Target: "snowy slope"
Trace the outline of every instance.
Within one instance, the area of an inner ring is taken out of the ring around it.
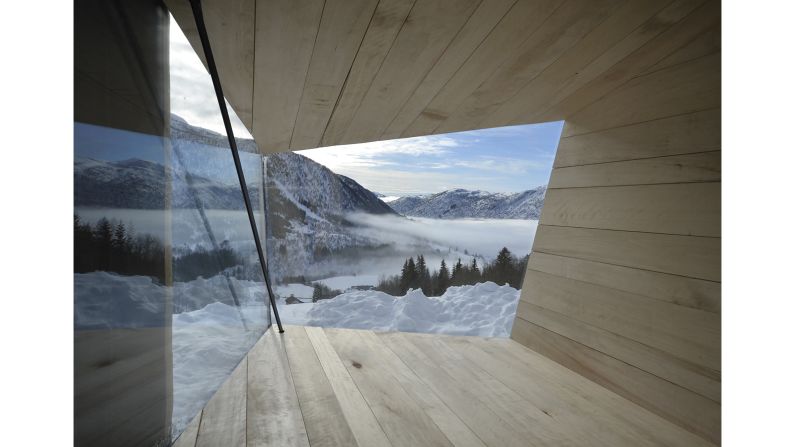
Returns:
[[[404,197],[390,202],[390,206],[399,213],[408,216],[449,219],[464,218],[521,219],[539,219],[547,186],[540,186],[533,189],[518,193],[510,194],[494,193],[456,189],[426,196],[414,197]]]
[[[487,337],[509,337],[519,298],[520,292],[507,285],[499,286],[491,281],[470,286],[451,287],[440,297],[426,297],[421,290],[411,290],[405,296],[397,297],[377,291],[348,292],[329,300],[318,301],[306,314],[307,324],[313,326],[412,332],[439,333],[454,335],[471,335]]]

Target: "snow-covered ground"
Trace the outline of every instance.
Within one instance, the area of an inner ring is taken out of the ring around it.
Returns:
[[[274,287],[274,293],[283,299],[290,297],[291,295],[297,298],[310,299],[313,297],[314,288],[307,285],[295,283],[290,284],[282,285],[278,285]]]

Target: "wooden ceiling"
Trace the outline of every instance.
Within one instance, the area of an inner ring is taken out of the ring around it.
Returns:
[[[663,57],[695,40],[691,53],[709,51],[699,45],[719,45],[719,1],[693,0],[203,0],[205,18],[226,97],[256,140],[262,152],[266,153],[564,119],[638,75],[651,70]],[[188,0],[165,1],[198,54],[202,55]],[[714,39],[702,38],[712,32]]]

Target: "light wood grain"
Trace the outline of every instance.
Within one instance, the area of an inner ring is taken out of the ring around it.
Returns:
[[[433,130],[440,133],[478,128],[480,123],[498,108],[504,102],[509,99],[579,41],[612,13],[621,2],[616,0],[572,0],[563,3],[539,28],[523,45],[519,54],[514,58],[507,61],[458,107],[455,113]]]
[[[703,183],[690,183],[582,188],[548,189],[540,223],[548,225],[671,234],[713,237],[719,237],[721,233],[721,184],[717,182]]]
[[[294,127],[311,58],[319,26],[324,3],[324,0],[258,0],[256,10],[253,116],[254,120],[251,132],[261,152],[270,153],[289,150]]]
[[[493,73],[507,60],[515,57],[522,49],[522,45],[555,10],[561,3],[557,0],[517,1],[508,13],[461,67],[432,98],[427,98],[428,103],[422,111],[402,133],[402,137],[430,134],[446,119],[453,114],[464,100],[468,97]]]
[[[576,89],[562,91],[565,95],[557,95],[553,105],[548,108],[540,107],[535,114],[524,118],[531,121],[540,119],[548,120],[552,117],[569,121],[574,114],[630,81],[640,73],[644,72],[704,32],[714,27],[720,20],[720,1],[710,0],[705,3],[701,0],[681,0],[673,3],[647,23],[640,27],[612,50],[607,52],[595,62],[597,75],[589,78],[585,85],[578,85]],[[632,50],[627,56],[627,47]],[[681,82],[683,86],[692,82]]]
[[[637,341],[714,370],[720,370],[720,319],[719,315],[627,293],[610,288],[528,270],[528,282],[534,286],[522,291],[522,300]]]
[[[323,369],[304,328],[300,326],[285,326],[285,333],[283,337],[295,389],[297,395],[310,445],[314,447],[344,447],[358,445],[347,423],[327,376],[323,373]]]
[[[370,353],[376,356],[376,361],[383,365],[402,387],[422,408],[425,413],[436,425],[453,445],[457,447],[483,447],[483,443],[471,429],[439,398],[434,391],[397,356],[394,352],[390,350],[376,334],[370,331],[347,331],[358,337],[353,343],[366,346]]]
[[[403,132],[422,111],[439,91],[470,57],[474,51],[483,41],[517,1],[513,0],[483,0],[475,11],[458,33],[433,67],[410,96],[395,117],[389,124],[380,138],[385,139],[399,138]]]
[[[321,364],[322,369],[329,381],[339,403],[346,420],[359,446],[387,446],[391,445],[387,437],[345,366],[329,341],[322,328],[307,327],[306,331]]]
[[[247,371],[248,359],[245,357],[210,400],[203,411],[196,444],[197,447],[209,447],[222,445],[232,447],[246,447],[246,416],[247,394]]]
[[[594,60],[614,46],[639,26],[666,6],[665,2],[657,0],[626,1],[614,12],[547,68],[523,87],[513,96],[504,102],[481,121],[480,127],[497,127],[513,121],[515,117],[549,100],[558,91],[577,82],[583,82],[583,70]]]
[[[380,0],[345,81],[343,89],[323,134],[322,145],[327,146],[341,143],[345,132],[348,128],[355,113],[373,81],[404,22],[416,0]]]
[[[291,374],[282,336],[270,329],[248,353],[248,379],[246,417],[247,446],[274,445],[308,447],[309,443],[306,430]]]
[[[390,349],[424,381],[444,402],[453,411],[464,421],[467,425],[487,446],[526,446],[527,442],[522,433],[498,416],[490,406],[482,404],[475,394],[477,390],[470,385],[458,381],[438,365],[438,360],[429,357],[409,341],[409,337],[399,333],[379,333],[378,335]]]
[[[561,139],[554,164],[555,168],[622,161],[719,150],[721,145],[720,126],[720,108],[619,127]]]
[[[654,271],[705,280],[720,281],[720,239],[716,238],[645,233],[539,225],[534,241],[533,251]]]
[[[452,444],[425,413],[417,402],[411,398],[380,359],[376,350],[361,340],[355,331],[329,328],[324,331],[372,411],[393,446],[413,447],[418,445],[429,446],[451,446]]]
[[[691,392],[622,361],[606,355],[572,340],[517,317],[514,323],[511,338],[546,357],[555,361],[616,393],[621,396],[715,443],[720,443],[720,405],[712,400]]]
[[[294,150],[318,147],[345,81],[376,7],[378,0],[326,0],[301,97],[300,105],[293,130],[290,146]]]
[[[588,165],[575,166],[556,168],[549,184],[549,188],[581,188],[588,187],[678,183],[711,182],[721,181],[721,151],[715,151],[691,154],[666,156],[635,160],[611,162]]]
[[[480,2],[476,0],[422,0],[415,4],[364,98],[361,102],[344,137],[344,142],[370,141],[379,139],[385,128],[397,113],[404,102],[416,88],[475,10]]]
[[[567,118],[567,124],[562,135],[569,136],[672,116],[720,107],[720,53],[714,53],[689,63],[677,65],[633,79],[609,95]],[[686,78],[689,82],[678,82]]]
[[[608,287],[615,289],[709,312],[720,313],[721,307],[721,288],[720,283],[667,274],[568,257],[536,252],[529,257],[528,269]],[[530,282],[525,282],[522,289],[531,286]]]

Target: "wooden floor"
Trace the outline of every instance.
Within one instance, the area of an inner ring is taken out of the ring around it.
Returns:
[[[707,441],[670,423],[594,383],[511,340],[404,333],[376,333],[371,331],[288,326],[283,335],[269,329],[177,441],[176,446],[408,446],[564,446],[568,445],[641,446],[647,445],[682,446],[711,445]]]

